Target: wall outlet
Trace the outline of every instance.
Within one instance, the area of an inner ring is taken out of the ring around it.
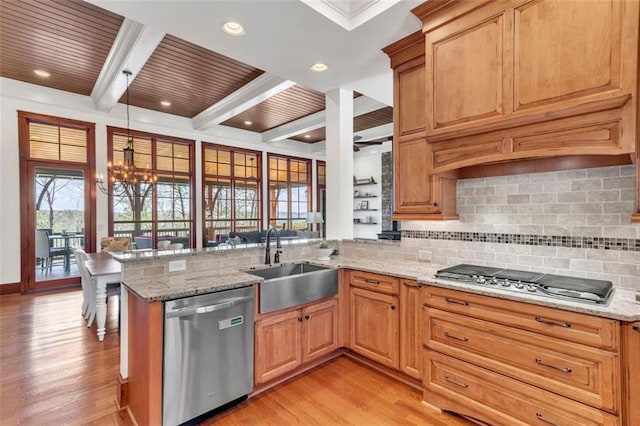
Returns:
[[[186,270],[186,261],[187,260],[183,259],[181,260],[169,261],[168,266],[169,268],[169,272],[173,272],[182,271]]]

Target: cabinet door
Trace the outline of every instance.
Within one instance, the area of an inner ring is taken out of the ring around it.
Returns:
[[[621,88],[621,45],[622,15],[625,1],[613,0],[590,1],[587,8],[583,2],[546,0],[525,3],[514,10],[513,52],[514,56],[514,111],[522,110],[550,103],[567,102],[581,98],[592,98],[598,94]]]
[[[417,139],[409,141],[401,142],[394,141],[395,195],[395,214],[401,214],[439,213],[439,210],[432,198],[432,184],[434,177],[431,176],[431,164],[432,160],[429,145],[425,139]]]
[[[302,319],[301,312],[298,310],[270,316],[256,323],[256,348],[255,371],[256,383],[264,383],[298,367],[301,363],[301,343],[300,334]]]
[[[420,295],[419,287],[416,281],[408,280],[402,280],[400,291],[400,370],[406,374],[417,379],[422,379],[422,358],[421,337],[420,326],[421,328],[421,315],[422,301]]]
[[[424,57],[420,57],[397,67],[394,71],[394,85],[395,89],[394,94],[394,123],[396,123],[396,138],[401,139],[417,133],[424,132],[425,126],[425,80]]]
[[[448,130],[455,125],[465,125],[482,120],[497,119],[509,112],[510,80],[504,76],[511,71],[506,63],[508,56],[503,54],[505,34],[509,27],[505,22],[504,5],[497,2],[460,17],[426,34],[426,93],[427,98],[426,115],[426,134]]]
[[[328,301],[313,305],[303,309],[302,314],[303,319],[302,338],[302,362],[305,363],[335,351],[338,347],[338,305],[337,300],[333,299]]]
[[[623,394],[625,397],[623,401],[626,407],[624,414],[625,419],[624,424],[631,425],[640,425],[640,406],[638,403],[640,399],[640,360],[640,321],[633,323],[624,323],[623,328],[624,350],[624,360],[623,365],[625,370],[624,374],[626,390]]]
[[[350,288],[350,342],[352,350],[382,364],[395,369],[399,369],[399,310],[397,309],[398,297],[355,288]]]

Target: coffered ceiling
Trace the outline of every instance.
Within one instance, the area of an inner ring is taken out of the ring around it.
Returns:
[[[117,103],[125,103],[126,80],[121,70],[128,69],[133,72],[129,88],[131,105],[192,119],[193,127],[198,130],[221,125],[260,133],[264,142],[287,139],[312,144],[324,140],[325,86],[335,80],[339,87],[356,89],[357,84],[336,80],[335,74],[327,80],[305,70],[305,85],[289,78],[297,72],[279,74],[257,67],[256,63],[272,64],[258,55],[248,62],[246,55],[229,48],[225,43],[219,43],[221,53],[199,39],[197,33],[187,34],[183,27],[163,24],[163,17],[181,2],[162,1],[99,2],[38,0],[34,1],[1,0],[0,5],[0,76],[92,97],[97,110],[108,111]],[[368,89],[377,94],[376,78],[364,75],[361,87],[364,95],[354,98],[354,132],[380,127],[381,134],[372,133],[372,137],[386,136],[391,130],[392,110],[386,103],[367,96]],[[173,20],[183,22],[186,15],[193,17],[191,26],[199,25],[193,14],[198,14],[202,3],[226,4],[230,12],[251,5],[254,13],[260,13],[259,7],[267,3],[276,8],[291,7],[293,20],[301,12],[297,0],[253,2],[240,0],[235,2],[182,2],[183,12]],[[286,46],[263,52],[279,56],[282,63],[298,61],[297,45],[292,40],[289,53]],[[327,28],[317,15],[309,23],[308,32],[345,32],[336,26]],[[346,10],[369,11],[368,20],[375,21],[373,2],[356,1]],[[34,69],[49,72],[49,77],[37,76]],[[392,83],[387,62],[385,70],[389,87]],[[248,20],[250,33],[262,30],[253,28],[253,20]],[[211,25],[220,33],[218,22],[214,18]],[[141,16],[150,18],[153,25],[142,22]],[[328,73],[340,73],[331,64]],[[383,44],[365,49],[379,51]],[[413,24],[403,31],[415,31]],[[233,37],[223,34],[226,43]],[[272,28],[268,34],[282,32]],[[312,9],[306,8],[304,13],[314,13]],[[358,24],[361,28],[370,24]]]

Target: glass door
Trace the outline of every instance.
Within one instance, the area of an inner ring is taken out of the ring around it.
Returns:
[[[34,222],[35,226],[34,263],[34,276],[36,282],[71,278],[80,276],[72,248],[76,247],[85,250],[85,196],[84,171],[65,168],[39,167],[35,166],[33,178],[34,186]]]

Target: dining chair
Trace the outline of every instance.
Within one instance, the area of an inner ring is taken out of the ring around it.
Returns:
[[[87,259],[86,254],[80,247],[72,247],[73,254],[79,269],[81,277],[81,284],[83,296],[83,302],[81,308],[81,314],[87,319],[91,312],[95,317],[95,306],[93,309],[89,309],[92,300],[95,301],[95,297],[92,293],[93,288],[87,278],[86,274],[83,273],[83,269],[86,268],[85,263]]]
[[[173,250],[181,250],[184,248],[184,244],[182,243],[173,243],[168,246],[168,249]]]
[[[87,321],[87,327],[91,327],[96,315],[96,308],[97,286],[96,282],[91,276],[86,266],[86,262],[88,258],[85,251],[81,249],[75,249],[74,251],[77,261],[78,267],[80,271],[83,294],[87,298],[86,311],[84,314]],[[120,283],[109,283],[106,290],[107,302],[110,296],[120,295]],[[120,309],[118,313],[120,320]],[[85,306],[84,301],[82,306]]]
[[[40,259],[41,270],[46,267],[51,271],[53,264],[53,258],[57,256],[64,256],[65,267],[68,257],[68,253],[66,247],[51,247],[50,242],[49,235],[47,231],[43,229],[37,229],[35,237],[36,241],[35,255],[36,259]]]

